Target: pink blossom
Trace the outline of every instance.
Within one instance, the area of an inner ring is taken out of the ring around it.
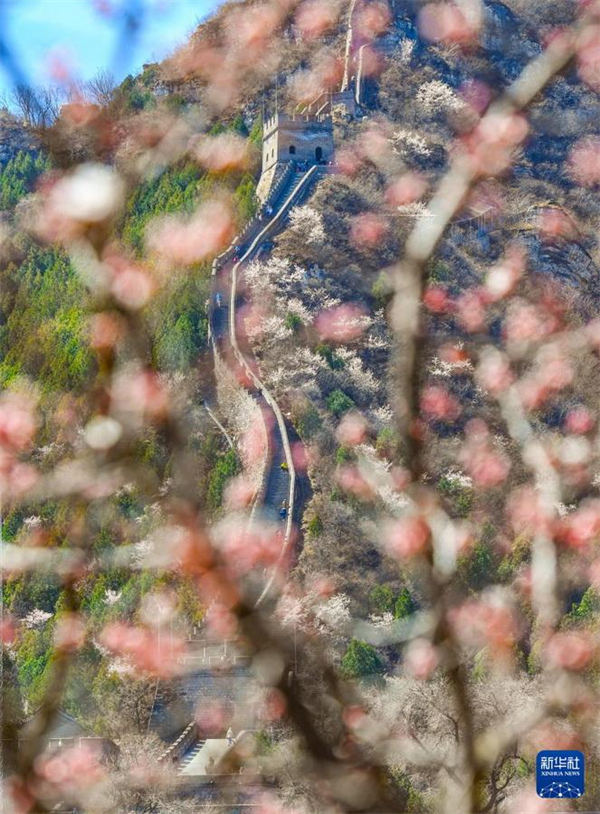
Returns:
[[[486,310],[485,306],[486,300],[485,292],[478,288],[470,288],[460,295],[456,301],[456,310],[458,319],[463,328],[470,332],[474,332],[482,330],[485,326],[486,314]]]
[[[569,158],[569,173],[575,182],[586,187],[592,187],[600,183],[600,137],[595,136],[593,137],[587,137],[577,142],[571,151]]]
[[[537,751],[544,749],[569,750],[575,749],[582,750],[582,742],[578,735],[569,727],[563,724],[561,728],[547,720],[533,730],[528,739],[533,749]],[[543,810],[548,811],[547,807]]]
[[[441,360],[451,365],[458,365],[466,362],[470,359],[469,354],[465,348],[455,344],[449,343],[445,343],[438,349],[438,355]]]
[[[90,104],[80,101],[72,101],[62,106],[60,113],[61,118],[76,127],[85,128],[91,125],[97,125],[97,121],[100,113],[100,107],[94,104]]]
[[[234,235],[234,223],[230,210],[222,201],[213,200],[202,204],[191,219],[186,221],[174,216],[169,216],[161,221],[152,224],[147,233],[146,241],[149,249],[175,263],[189,264],[201,261],[215,255],[229,244]]]
[[[426,179],[420,173],[409,172],[402,175],[389,186],[386,191],[385,196],[388,203],[394,206],[403,206],[414,202],[422,198],[426,191],[428,186]]]
[[[303,472],[307,471],[310,462],[309,455],[305,446],[300,440],[291,444],[292,459],[297,472]]]
[[[47,69],[48,74],[54,83],[62,85],[70,85],[73,81],[73,66],[72,66],[69,53],[61,48],[54,48],[46,55]]]
[[[336,436],[339,443],[348,446],[355,446],[364,442],[367,436],[368,428],[367,423],[361,414],[354,411],[344,415],[336,430]]]
[[[388,160],[391,154],[391,144],[387,133],[378,125],[371,125],[361,136],[359,142],[359,148],[363,156],[374,164],[378,165]]]
[[[362,72],[363,76],[375,76],[381,73],[385,64],[383,59],[379,52],[373,46],[367,45],[361,47],[361,54]]]
[[[209,607],[205,619],[206,624],[212,635],[223,638],[232,638],[236,635],[238,628],[237,617],[228,608],[218,602]]]
[[[502,601],[498,601],[495,596],[484,596],[479,599],[468,599],[461,605],[451,610],[448,615],[450,623],[455,631],[457,636],[468,644],[475,646],[490,646],[493,656],[496,652],[503,656],[513,647],[518,633],[516,620],[513,612],[509,606]]]
[[[224,503],[227,508],[234,510],[243,508],[249,506],[252,502],[256,494],[256,489],[248,479],[241,474],[229,481],[225,489],[224,498]]]
[[[114,170],[102,164],[81,164],[71,173],[55,179],[45,187],[45,204],[39,220],[39,231],[46,240],[68,241],[82,232],[91,225],[106,221],[115,215],[122,203],[124,192],[124,183]]]
[[[362,6],[357,13],[354,23],[357,32],[364,38],[371,40],[383,33],[388,27],[390,23],[391,17],[389,9],[386,3],[376,0],[376,2],[372,2],[367,5]]]
[[[595,420],[593,416],[587,408],[583,406],[578,406],[571,409],[567,414],[565,421],[565,428],[568,432],[576,434],[584,434],[590,432],[593,428],[595,424]]]
[[[468,439],[461,452],[460,457],[475,485],[483,489],[494,487],[505,481],[510,470],[510,463],[507,457],[501,452],[494,449],[486,439],[474,438]],[[470,429],[467,425],[466,432]]]
[[[222,133],[215,136],[204,136],[197,143],[193,152],[195,158],[211,172],[223,172],[235,169],[246,169],[249,165],[249,158],[247,144],[245,140],[233,133]]]
[[[447,44],[468,45],[476,41],[480,25],[479,20],[468,20],[459,7],[451,3],[428,4],[420,11],[418,22],[420,32],[427,39],[434,42],[443,42]]]
[[[36,430],[36,421],[34,413],[34,404],[30,399],[23,395],[7,392],[0,399],[0,445],[13,452],[21,451],[28,447],[32,441]]]
[[[554,634],[547,644],[544,655],[550,666],[572,671],[581,671],[587,667],[595,654],[595,644],[590,634],[586,631],[566,631]]]
[[[557,391],[566,387],[573,382],[574,372],[571,363],[566,358],[556,355],[556,356],[546,359],[541,367],[540,375],[544,380],[547,387]],[[550,357],[550,352],[546,355]]]
[[[75,651],[81,648],[85,642],[86,634],[86,624],[84,619],[80,614],[74,613],[67,613],[57,619],[54,631],[54,643],[57,648],[64,651]]]
[[[179,570],[186,574],[197,576],[206,572],[213,562],[213,554],[211,545],[204,532],[192,526],[184,527],[182,534],[180,528],[176,538],[177,542],[174,547],[173,560]]]
[[[267,691],[259,712],[261,720],[265,723],[274,723],[280,720],[285,714],[287,707],[287,702],[285,697],[281,691],[275,688],[271,687]]]
[[[371,213],[365,213],[352,218],[351,224],[350,235],[350,240],[353,245],[359,248],[363,246],[371,247],[380,243],[387,229],[387,224],[379,217]]]
[[[346,147],[337,150],[335,156],[335,162],[342,173],[351,176],[355,174],[361,167],[363,162],[357,151],[354,148]]]
[[[90,322],[90,343],[93,348],[97,350],[106,350],[114,348],[124,336],[124,326],[122,321],[117,315],[110,312],[100,312],[91,317]]]
[[[49,755],[45,753],[38,757],[35,764],[36,775],[51,784],[59,787],[68,794],[95,783],[104,776],[104,771],[99,762],[99,756],[96,750],[86,745],[63,749]]]
[[[352,304],[343,304],[320,312],[315,320],[315,328],[321,340],[339,343],[348,342],[356,339],[364,333],[365,325],[363,321],[364,311],[360,306]]]
[[[335,4],[326,0],[305,0],[297,9],[295,20],[295,25],[305,39],[311,41],[316,39],[327,30],[333,26],[338,18],[339,12]]]
[[[237,522],[231,524],[227,529],[221,547],[228,567],[234,574],[244,574],[257,566],[266,567],[274,565],[280,556],[282,543],[275,527],[255,523],[251,526]]]
[[[525,139],[529,128],[526,119],[520,114],[503,114],[495,113],[485,115],[473,132],[466,136],[463,141],[474,172],[483,176],[491,176],[498,175],[510,165],[513,152]]]
[[[4,482],[6,490],[9,496],[16,499],[20,498],[35,486],[39,478],[39,474],[33,466],[25,462],[15,461],[10,465],[6,465],[6,461],[2,461],[1,467],[4,477]]]
[[[507,502],[507,511],[512,525],[516,533],[520,534],[533,535],[537,533],[549,533],[551,529],[552,519],[542,506],[538,493],[530,486],[522,486],[512,492]]]
[[[155,286],[153,281],[147,272],[138,267],[130,266],[127,268],[123,269],[116,273],[112,280],[111,287],[112,294],[119,303],[130,310],[137,310],[143,307],[150,299],[154,291]]]
[[[322,54],[320,59],[311,70],[301,71],[293,75],[289,83],[289,91],[293,99],[298,103],[310,103],[327,90],[337,84],[341,79],[343,72],[343,65],[340,60],[329,54]]]
[[[11,807],[10,810],[14,814],[28,814],[34,806],[35,798],[29,784],[19,777],[13,776],[7,777],[6,786],[7,796],[6,801],[7,805]]]
[[[478,383],[487,391],[493,395],[498,396],[507,390],[514,381],[514,375],[511,369],[508,358],[503,354],[498,351],[493,350],[482,354],[480,363],[477,368],[476,375]]]
[[[578,231],[573,219],[560,209],[554,208],[545,208],[539,214],[537,223],[540,234],[544,240],[552,240],[556,238],[571,240],[577,236]]]
[[[562,521],[558,535],[565,544],[576,549],[586,547],[595,541],[600,534],[600,500],[586,500],[579,507]]]
[[[445,388],[435,385],[430,385],[424,389],[421,396],[420,407],[422,412],[430,418],[438,420],[455,420],[461,414],[461,407],[457,400]]]
[[[155,419],[162,419],[168,414],[170,401],[168,392],[155,372],[148,370],[133,373],[126,372],[116,378],[112,390],[112,397],[118,410],[125,412],[139,412]]]
[[[552,321],[548,321],[545,314],[538,308],[522,300],[516,300],[510,303],[507,313],[504,329],[504,333],[509,341],[530,341],[540,338],[548,333],[553,326]]]
[[[577,42],[577,55],[578,71],[580,78],[596,92],[600,91],[600,25],[587,25],[579,34]]]
[[[424,293],[423,300],[425,306],[431,311],[435,313],[444,313],[450,310],[452,301],[446,289],[440,286],[429,286]]]
[[[11,645],[16,641],[17,635],[17,627],[14,618],[9,614],[5,612],[0,621],[0,642],[4,645]]]
[[[385,533],[384,540],[385,549],[389,555],[397,559],[407,559],[424,553],[429,545],[431,533],[429,526],[423,518],[416,516],[408,516],[389,525]]]
[[[243,64],[251,64],[250,61],[260,57],[268,47],[269,41],[280,23],[283,9],[279,9],[276,4],[263,3],[243,10],[235,10],[228,15],[227,20],[228,31],[227,31],[230,47],[238,53]]]
[[[551,394],[551,390],[542,379],[534,376],[525,376],[516,385],[519,396],[525,409],[532,410],[539,408]]]
[[[492,96],[492,91],[489,86],[482,82],[477,80],[470,79],[465,82],[459,90],[459,96],[463,102],[469,106],[475,113],[479,114],[483,113],[490,103]]]
[[[515,247],[512,251],[508,252],[503,260],[497,265],[492,267],[488,273],[485,283],[485,290],[488,301],[495,302],[501,300],[513,291],[525,268],[525,255],[523,251]]]
[[[202,705],[196,712],[195,718],[200,735],[204,737],[219,737],[226,728],[227,721],[231,714],[227,704],[216,699],[212,699],[210,706]]]
[[[404,655],[404,666],[408,673],[418,679],[424,680],[428,679],[438,667],[440,662],[440,658],[438,650],[427,639],[416,639],[407,646]]]
[[[374,496],[373,488],[363,476],[357,466],[347,465],[338,467],[336,476],[339,486],[344,490],[353,494],[361,499],[368,500]]]
[[[100,643],[109,650],[128,659],[136,669],[142,672],[164,678],[169,678],[178,673],[180,668],[179,661],[186,651],[185,642],[178,636],[165,633],[161,635],[141,627],[136,627],[120,622],[115,622],[106,626],[101,632],[99,639]]]

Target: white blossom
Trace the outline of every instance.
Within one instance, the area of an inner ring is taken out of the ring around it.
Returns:
[[[29,629],[39,629],[43,627],[47,621],[51,618],[53,614],[38,608],[35,608],[28,613],[22,620],[24,626]]]
[[[431,149],[426,140],[423,136],[415,132],[403,128],[397,131],[393,134],[393,142],[395,152],[404,157],[409,153],[413,153],[422,156],[429,156],[431,153]]]
[[[335,635],[345,635],[351,620],[350,609],[349,611],[350,599],[345,593],[338,593],[333,595],[323,603],[317,606],[315,610],[315,616],[320,624],[319,626],[323,632],[329,633]]]
[[[442,475],[444,479],[454,485],[464,488],[473,488],[473,483],[472,478],[460,470],[456,469],[452,469]]]
[[[463,107],[463,103],[457,96],[450,86],[439,80],[432,80],[421,85],[416,94],[416,102],[424,113],[429,114],[437,113],[441,111],[459,110]]]
[[[374,614],[369,616],[369,620],[372,626],[379,630],[389,632],[394,624],[394,618],[392,612],[385,612],[379,616]]]
[[[309,244],[317,243],[322,243],[325,239],[325,231],[321,214],[313,208],[309,206],[297,206],[291,210],[289,216],[290,228],[300,237]]]
[[[398,44],[398,59],[401,64],[406,65],[410,63],[416,42],[414,40],[407,38],[402,38]]]

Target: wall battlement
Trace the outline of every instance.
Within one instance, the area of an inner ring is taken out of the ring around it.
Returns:
[[[310,164],[327,163],[333,159],[333,123],[330,115],[297,114],[293,115],[278,111],[264,120],[263,131],[262,171],[264,173],[278,163],[293,161]]]

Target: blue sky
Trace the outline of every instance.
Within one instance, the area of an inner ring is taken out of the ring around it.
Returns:
[[[17,65],[32,84],[50,84],[49,66],[58,61],[66,63],[77,76],[84,80],[88,79],[100,69],[109,69],[120,79],[129,73],[137,72],[143,63],[164,57],[177,45],[184,41],[197,22],[218,5],[219,0],[0,0],[1,13],[0,28],[4,44],[17,56]],[[138,37],[127,36],[125,47],[118,48],[119,38],[119,23],[123,18],[123,12],[133,12],[142,23]],[[3,66],[0,70],[0,92],[11,88],[11,76]]]

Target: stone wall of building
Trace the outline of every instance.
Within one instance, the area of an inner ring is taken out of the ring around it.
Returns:
[[[334,152],[332,120],[329,116],[317,119],[303,116],[292,117],[282,113],[278,113],[265,121],[263,136],[263,149],[262,172],[266,172],[277,162],[294,160],[311,164],[322,162],[326,163],[332,160]]]

